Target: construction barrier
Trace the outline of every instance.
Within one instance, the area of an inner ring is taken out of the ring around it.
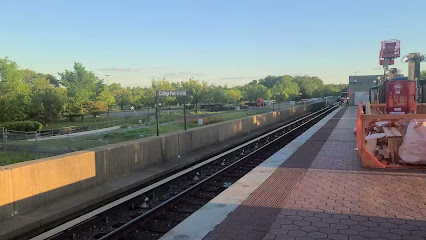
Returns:
[[[398,164],[390,164],[385,161],[381,161],[372,153],[367,149],[366,142],[367,144],[366,138],[371,130],[374,126],[376,122],[384,121],[388,121],[392,125],[399,121],[408,121],[416,119],[426,119],[426,114],[423,113],[419,114],[364,114],[362,105],[359,105],[357,112],[357,124],[356,128],[357,142],[358,151],[362,162],[362,167],[381,168],[401,168],[424,167],[424,165],[412,165],[408,166],[405,164],[402,165]],[[368,109],[370,106],[372,111],[376,113],[378,109],[385,107],[383,104],[366,104]],[[404,133],[403,129],[400,130]],[[420,105],[422,108],[424,106]]]
[[[385,168],[386,166],[387,165],[381,163],[375,156],[366,150],[366,142],[365,140],[366,130],[364,122],[361,117],[364,114],[362,110],[362,106],[358,106],[357,117],[357,127],[356,131],[357,135],[357,145],[359,154],[362,162],[362,166],[364,167],[379,168]]]

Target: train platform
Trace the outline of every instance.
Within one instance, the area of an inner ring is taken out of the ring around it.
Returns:
[[[356,140],[353,130],[356,124],[357,107],[340,107],[272,156],[173,229],[161,238],[161,240],[176,240],[193,239],[218,240],[308,239],[426,239],[426,172],[422,170],[363,169],[356,146]]]

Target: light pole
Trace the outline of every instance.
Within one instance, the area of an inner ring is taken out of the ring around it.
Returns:
[[[108,101],[107,104],[108,109],[107,112],[108,118],[110,115],[110,110],[109,99],[106,101]],[[109,83],[108,85],[109,81],[109,76],[111,75],[108,74],[106,75],[105,75],[107,79],[107,84],[108,92],[109,94]]]

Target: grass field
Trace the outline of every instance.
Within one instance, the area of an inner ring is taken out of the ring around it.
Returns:
[[[46,155],[40,154],[26,153],[18,152],[20,153],[14,152],[0,152],[0,166],[2,166],[17,163],[32,160],[42,158],[48,156]]]
[[[132,140],[138,139],[151,136],[156,136],[156,125],[151,127],[138,129],[124,132],[110,132],[102,136],[104,140],[113,143],[117,143]],[[177,122],[166,125],[162,125],[159,129],[160,135],[162,134],[179,131],[184,130],[184,123]],[[198,123],[188,122],[187,127],[188,129],[192,128],[199,127]],[[90,136],[86,138],[87,140]],[[96,136],[91,136],[92,138]]]
[[[142,128],[132,129],[121,129],[109,132],[103,134],[89,135],[59,139],[35,141],[21,141],[11,142],[8,144],[11,149],[21,149],[24,151],[36,152],[41,154],[18,153],[12,152],[3,152],[0,156],[0,164],[7,164],[41,158],[51,155],[55,155],[65,153],[71,151],[76,151],[128,141],[134,140],[156,135],[155,119],[151,119],[151,126]],[[184,130],[184,123],[176,120],[183,118],[182,113],[174,112],[169,114],[163,113],[160,119],[160,123],[170,123],[166,124],[160,125],[160,135],[162,134]],[[227,112],[217,113],[207,117],[206,125],[250,116],[260,113],[257,111],[233,111]],[[187,129],[199,127],[197,118],[191,120],[187,122]],[[198,114],[206,114],[201,112]],[[137,119],[133,122],[136,123]]]
[[[65,127],[75,126],[78,127],[82,127],[95,125],[99,125],[104,124],[107,128],[109,123],[114,121],[118,121],[122,124],[136,124],[141,119],[145,124],[148,119],[148,115],[141,115],[139,116],[135,115],[130,116],[109,116],[111,117],[103,116],[99,116],[95,118],[91,116],[85,116],[84,121],[81,120],[81,118],[76,118],[73,122],[68,119],[62,119],[56,122],[51,123],[43,125],[43,130],[58,129]],[[167,110],[163,110],[160,116],[160,123],[164,123],[177,120],[183,116],[183,112],[168,112]],[[149,115],[151,123],[155,123],[155,114],[153,113]]]
[[[105,116],[94,118],[91,116],[86,116],[82,122],[80,118],[76,118],[73,122],[68,119],[62,119],[56,122],[50,123],[43,126],[43,130],[55,129],[59,129],[65,127],[73,126],[80,127],[95,125],[99,124],[112,122],[115,121],[126,122],[126,121],[130,123],[132,122],[136,123],[140,119],[144,121],[144,123],[147,119],[147,116],[143,115],[145,116],[131,116],[127,117],[121,116],[113,116],[109,117]]]
[[[235,112],[228,112],[216,114],[208,118],[212,120],[214,120],[209,122],[219,122],[237,119],[258,114],[259,114],[258,112],[250,111],[239,111]]]
[[[68,119],[62,119],[58,121],[51,123],[45,124],[42,130],[60,129],[64,127],[68,127],[72,126],[79,127],[83,127],[97,125],[102,125],[102,127],[108,127],[113,126],[107,124],[118,120],[122,124],[136,124],[140,120],[144,121],[142,122],[147,124],[148,116],[144,115],[136,116],[138,115],[126,116],[112,116],[108,117],[105,115],[99,116],[95,118],[89,115],[85,115],[83,122],[80,118],[75,118],[73,122]],[[193,116],[196,115],[213,114],[223,116],[224,121],[255,114],[260,112],[252,111],[247,111],[233,112],[234,111],[226,112],[208,112],[200,110],[196,114],[194,110],[191,110],[186,113]],[[169,112],[166,110],[162,110],[160,117],[160,123],[165,123],[178,120],[178,119],[183,118],[183,111],[175,112]],[[155,113],[152,113],[149,120],[151,124],[155,124]],[[251,114],[246,115],[247,112]]]

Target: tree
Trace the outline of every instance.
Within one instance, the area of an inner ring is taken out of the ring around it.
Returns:
[[[348,89],[348,84],[326,84],[324,85],[323,94],[325,96],[339,96],[340,94]]]
[[[227,100],[225,94],[225,88],[221,86],[217,86],[211,85],[209,86],[208,86],[205,94],[203,99],[204,99],[205,102],[212,103],[227,103]]]
[[[31,100],[30,95],[30,87],[23,82],[23,76],[22,72],[18,70],[18,66],[15,62],[11,61],[7,58],[3,58],[5,59],[0,59],[0,122],[5,122],[12,121],[23,120],[27,119],[28,115],[27,116],[29,105]]]
[[[227,102],[229,103],[233,103],[237,105],[237,102],[242,98],[242,94],[240,90],[236,89],[229,89],[225,90],[225,97]]]
[[[156,103],[155,101],[156,95],[156,91],[152,88],[144,88],[144,91],[142,96],[140,100],[143,105],[149,108],[153,108]]]
[[[296,82],[295,82],[293,77],[286,75],[288,76],[282,76],[280,81],[283,85],[285,91],[285,95],[289,97],[288,98],[283,100],[288,100],[293,99],[299,96],[300,88]]]
[[[286,75],[287,76],[277,77],[277,79],[278,79],[273,87],[272,86],[271,92],[272,94],[279,93],[279,95],[274,95],[275,100],[279,102],[281,102],[289,100],[294,99],[298,96],[299,92],[299,87],[295,81],[294,81],[293,77]]]
[[[98,78],[95,84],[94,91],[94,96],[95,94],[96,98],[99,97],[99,96],[105,89],[106,84],[103,83],[103,80],[100,80]]]
[[[289,99],[290,95],[287,93],[286,88],[283,83],[276,83],[271,90],[271,92],[273,95],[274,99],[278,102],[283,102],[288,99]]]
[[[150,108],[154,107],[155,103],[156,92],[155,91],[152,87],[148,88],[146,87],[144,88],[140,87],[136,87],[132,89],[132,104],[136,107],[140,107],[144,106]]]
[[[63,73],[59,73],[61,78],[61,82],[67,89],[67,93],[63,109],[63,115],[67,117],[72,121],[73,121],[75,117],[80,116],[83,121],[83,117],[86,112],[86,106],[90,100],[95,100],[96,98],[95,89],[96,85],[99,80],[94,73],[86,70],[84,66],[80,63],[75,62],[74,67],[72,71],[67,70]]]
[[[261,79],[257,82],[260,82],[258,83],[268,88],[269,89],[270,89],[281,80],[281,77],[277,77],[269,75],[265,79]]]
[[[41,75],[43,74],[38,74],[34,71],[29,69],[22,69],[24,70],[20,70],[22,74],[21,76],[22,78],[22,82],[26,84],[31,86],[35,80],[43,76]]]
[[[56,87],[62,86],[61,85],[60,80],[59,80],[54,76],[50,74],[46,74],[44,75],[51,85],[52,85]]]
[[[295,81],[298,85],[302,94],[302,98],[322,97],[323,93],[322,93],[324,86],[323,81],[317,77],[303,76],[297,76],[296,78],[295,76]]]
[[[266,87],[262,85],[257,83],[255,84],[250,83],[250,84],[246,86],[245,90],[243,93],[244,98],[248,100],[249,101],[256,101],[257,97],[258,98],[268,99],[270,97],[270,93]]]
[[[102,101],[89,101],[86,106],[86,111],[90,114],[95,118],[102,113],[104,113],[106,110],[107,112],[108,107],[106,103]]]
[[[144,94],[144,88],[140,87],[135,87],[131,89],[132,95],[132,103],[135,108],[141,108],[143,105],[142,99]]]
[[[119,105],[121,110],[122,110],[124,106],[131,104],[131,101],[132,95],[131,91],[127,89],[122,88],[118,90],[114,93],[115,95],[115,100],[117,104],[118,105]]]
[[[100,93],[97,99],[98,99],[98,101],[105,103],[107,106],[107,112],[109,117],[110,113],[110,107],[116,103],[114,97],[110,91],[108,86],[106,85],[102,86],[104,87],[103,91],[101,92]]]
[[[338,95],[348,88],[348,84],[324,84],[322,80],[317,77],[305,76],[268,76],[262,79],[253,80],[245,85],[233,87],[208,85],[203,81],[196,80],[192,78],[187,81],[172,83],[165,78],[153,79],[150,87],[123,88],[120,84],[116,83],[107,86],[91,72],[85,69],[81,63],[75,62],[72,70],[59,73],[60,79],[48,74],[38,73],[29,69],[20,70],[15,62],[5,58],[0,60],[0,122],[32,119],[47,123],[57,119],[60,112],[72,120],[79,116],[83,118],[84,114],[89,113],[95,117],[107,109],[109,114],[109,106],[117,103],[122,110],[124,106],[131,104],[139,108],[143,106],[151,107],[155,105],[156,90],[186,90],[188,102],[193,103],[197,113],[199,103],[205,102],[212,103],[236,103],[243,97],[251,101],[261,98],[268,99],[272,96],[278,101],[284,101],[295,99],[301,93],[303,98],[319,97],[331,95]],[[183,98],[177,97],[163,97],[159,99],[164,106],[182,102]],[[426,79],[426,71],[422,71],[421,75],[422,79]],[[278,91],[279,95],[275,95]]]
[[[426,71],[425,70],[421,72],[421,78],[422,80],[426,80]]]
[[[25,70],[21,70],[21,71],[23,75],[23,82],[29,85],[32,85],[35,80],[41,78],[45,78],[49,83],[51,85],[55,87],[60,87],[61,85],[60,80],[59,80],[55,77],[53,75],[49,74],[38,73],[32,70],[28,69],[23,69]]]
[[[113,83],[109,85],[109,89],[112,94],[114,95],[114,91],[115,93],[116,91],[121,89],[122,88],[121,84],[117,83]]]
[[[61,111],[62,115],[68,118],[69,118],[70,121],[74,121],[76,117],[78,117],[83,115],[87,112],[86,111],[85,107],[86,103],[84,104],[76,99],[74,98],[72,98],[66,97]]]
[[[168,80],[164,77],[160,79],[153,79],[151,84],[154,91],[155,92],[158,90],[176,90]],[[179,100],[175,97],[162,97],[158,100],[162,103],[163,106],[170,106],[176,103]]]
[[[40,74],[36,79],[32,81],[31,100],[29,112],[29,117],[30,119],[39,121],[46,124],[54,121],[58,119],[62,108],[63,102],[63,97],[66,93],[66,88],[61,88],[55,87],[51,85],[49,80],[47,80],[45,76]]]
[[[204,82],[201,82],[190,77],[189,81],[181,83],[183,89],[187,91],[187,97],[191,103],[192,102],[196,107],[196,113],[198,113],[198,104],[203,101],[207,92],[207,82],[203,81]]]

